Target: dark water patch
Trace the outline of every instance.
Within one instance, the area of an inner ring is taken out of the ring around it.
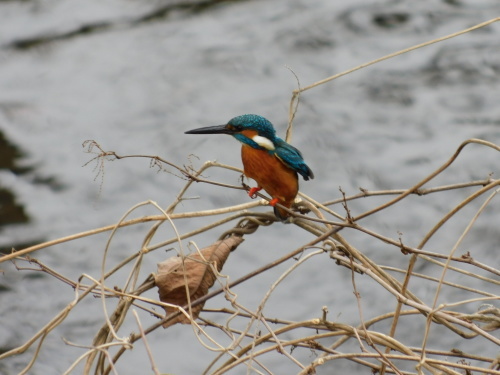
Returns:
[[[289,48],[295,49],[300,51],[311,50],[330,49],[335,46],[335,42],[332,36],[328,33],[324,33],[320,31],[316,31],[313,29],[306,29],[299,32],[295,30],[296,36],[288,32],[280,38],[279,42],[283,41],[291,47]]]
[[[381,13],[373,15],[372,22],[376,25],[383,28],[395,28],[402,25],[406,23],[410,20],[410,14],[406,13],[398,12],[392,13]]]
[[[18,147],[7,139],[4,134],[0,130],[0,169],[6,169],[12,171],[14,174],[19,175],[32,171],[32,167],[22,167],[17,165],[17,161],[21,158],[25,156],[25,153]]]
[[[443,0],[443,2],[451,6],[459,8],[471,9],[486,10],[493,10],[498,9],[498,1],[496,0]]]
[[[49,34],[15,40],[9,43],[7,47],[17,50],[26,50],[50,43],[66,40],[80,36],[89,35],[97,32],[106,30],[111,28],[114,24],[113,22],[96,22],[82,25],[73,30],[72,30],[58,34]]]
[[[24,205],[19,203],[14,192],[4,187],[0,187],[0,230],[4,228],[5,226],[13,224],[24,224],[29,222],[30,218],[25,209]],[[9,141],[1,131],[0,134],[0,169],[6,169],[17,175],[20,175],[32,171],[32,167],[20,167],[18,164],[19,159],[26,155],[21,150],[21,149]],[[6,249],[6,253],[10,253],[11,249]],[[0,249],[0,253],[3,253],[3,249]]]
[[[13,289],[9,286],[5,284],[0,283],[0,293],[3,293],[12,291]]]
[[[18,50],[27,50],[54,42],[69,40],[78,37],[114,30],[118,28],[128,28],[146,23],[160,21],[166,19],[173,12],[182,12],[188,15],[194,15],[202,13],[224,3],[241,2],[241,0],[204,0],[202,1],[184,1],[172,4],[161,6],[135,18],[123,18],[115,20],[91,22],[77,26],[71,30],[58,33],[51,33],[37,36],[18,39],[7,44],[7,48]]]
[[[64,190],[67,187],[53,176],[44,176],[39,174],[34,166],[22,163],[22,160],[28,156],[28,152],[22,149],[6,137],[4,133],[0,130],[0,169],[8,170],[18,176],[22,176],[34,185],[43,185],[49,187],[51,190],[56,192]],[[13,102],[0,102],[0,110],[10,122],[15,123],[23,120],[18,117],[25,110],[30,108],[23,103]],[[1,207],[0,214],[1,216]]]
[[[191,15],[202,13],[224,3],[241,2],[241,0],[205,0],[203,1],[185,1],[174,4],[169,4],[158,8],[138,18],[131,22],[131,24],[138,24],[165,19],[174,11],[181,11],[188,14],[193,14]]]
[[[0,228],[1,228],[7,225],[24,223],[28,223],[30,219],[25,210],[24,206],[16,202],[16,198],[13,192],[7,189],[0,187]]]
[[[421,157],[417,157],[406,160],[404,163],[407,166],[411,166],[426,165],[430,164],[431,160],[430,158],[423,156],[419,156]]]
[[[65,190],[67,186],[53,176],[43,176],[36,174],[34,174],[32,179],[31,182],[36,185],[43,185],[49,187],[52,191],[57,192]]]
[[[38,174],[33,166],[22,166],[20,161],[28,154],[12,142],[0,131],[0,170],[7,170],[18,176],[22,176],[28,180],[33,184],[47,186],[54,191],[60,191],[66,187],[53,176],[43,176]],[[25,224],[30,222],[30,218],[23,204],[19,202],[15,190],[0,185],[0,229],[8,225],[17,224]]]
[[[26,279],[33,280],[37,280],[44,279],[48,277],[49,277],[46,273],[40,272],[29,272],[24,274],[24,278]],[[34,267],[36,268],[37,266],[35,265]]]
[[[400,33],[412,35],[417,31],[423,31],[427,34],[432,34],[434,30],[443,24],[447,18],[451,18],[452,14],[444,9],[430,11],[424,7],[417,6],[410,8],[403,3],[395,2],[390,3],[356,7],[348,10],[339,16],[337,22],[344,24],[346,29],[357,34],[368,35],[385,34],[389,31],[392,32],[396,30]]]
[[[2,245],[4,246],[0,246],[0,255],[5,255],[33,246],[40,243],[44,242],[44,240],[42,239],[35,239],[35,240],[27,242],[19,242],[15,244],[11,244],[8,246]]]

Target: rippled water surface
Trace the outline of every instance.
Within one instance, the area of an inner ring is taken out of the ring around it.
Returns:
[[[395,51],[470,27],[500,14],[498,1],[357,1],[335,2],[324,0],[227,1],[205,6],[184,7],[168,1],[143,2],[122,0],[84,1],[0,1],[0,130],[3,134],[0,176],[0,195],[4,209],[0,223],[0,246],[8,250],[114,223],[133,205],[150,199],[167,208],[185,182],[169,174],[156,172],[145,159],[108,162],[102,175],[94,162],[82,168],[94,155],[83,152],[82,143],[90,138],[119,154],[156,154],[178,165],[212,160],[241,167],[239,145],[228,137],[183,135],[187,129],[224,123],[238,114],[257,113],[269,118],[284,137],[291,94],[297,83],[289,68],[299,77],[301,87]],[[478,138],[500,143],[500,23],[388,60],[303,93],[294,125],[293,144],[300,149],[317,177],[300,185],[303,192],[321,202],[340,198],[339,186],[349,195],[359,193],[359,187],[371,190],[408,188],[443,164],[466,138]],[[45,274],[16,271],[11,263],[2,263],[0,278],[0,349],[11,349],[27,340],[74,297],[73,289]],[[319,261],[310,263],[283,287],[289,289],[264,312],[269,316],[286,311],[284,319],[309,319],[322,314],[315,295],[330,292],[330,283],[338,283],[337,293],[326,298],[333,320],[338,314],[355,325],[359,318],[348,271]],[[31,374],[61,374],[83,351],[61,343],[61,337],[78,344],[89,345],[102,315],[99,303],[80,306],[48,339]],[[444,214],[467,196],[460,191],[420,202],[417,197],[381,218],[363,223],[385,235],[395,238],[401,233],[405,242],[413,246]],[[272,225],[249,237],[223,270],[235,279],[313,238],[290,225]],[[193,346],[193,331],[187,326],[152,333],[150,343],[155,349],[157,364],[164,372],[179,374],[198,373],[213,359],[213,353]],[[98,275],[107,233],[87,240],[65,243],[33,255],[73,280],[83,273]],[[484,179],[499,171],[499,153],[471,144],[452,167],[435,181],[432,186]],[[498,202],[483,214],[463,249],[492,249],[480,252],[480,261],[498,266]],[[247,202],[246,194],[198,183],[188,195],[202,198],[183,202],[182,210],[207,209]],[[140,248],[147,226],[116,236],[109,257],[114,264]],[[380,252],[382,244],[353,234],[351,242],[381,263],[404,266],[391,251]],[[246,285],[256,290],[255,295],[237,287],[243,302],[255,309],[264,291],[284,268]],[[149,368],[147,358],[140,348],[120,363],[119,374],[138,374]],[[33,352],[0,361],[0,374],[15,374],[29,362]],[[386,310],[376,291],[362,290],[363,301],[374,310],[370,317]],[[428,246],[445,252],[458,237],[446,231]],[[362,212],[385,201],[367,199],[351,203],[353,212]],[[239,175],[212,171],[207,177],[238,185]],[[148,258],[143,269],[154,272],[164,253]],[[475,211],[471,209],[455,220],[458,227],[467,225]],[[196,237],[201,247],[211,243],[221,232]],[[178,222],[181,232],[195,229],[203,221]],[[144,208],[136,215],[158,213],[152,208]],[[290,366],[282,373],[296,373],[298,369]],[[135,329],[132,325],[123,331],[124,336]],[[170,238],[172,231],[166,228],[163,237]],[[217,301],[206,307],[217,308]]]

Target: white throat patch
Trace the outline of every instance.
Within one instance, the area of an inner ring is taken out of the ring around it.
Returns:
[[[255,142],[260,146],[268,150],[274,150],[275,148],[272,142],[272,141],[265,137],[257,135],[256,135],[252,137],[252,140]]]

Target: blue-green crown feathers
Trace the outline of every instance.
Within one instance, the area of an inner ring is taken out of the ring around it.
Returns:
[[[272,141],[276,138],[276,132],[271,122],[265,118],[261,116],[253,114],[246,114],[239,116],[235,117],[229,120],[228,124],[233,126],[237,128],[241,126],[241,130],[250,129],[255,130],[262,136],[267,138]]]

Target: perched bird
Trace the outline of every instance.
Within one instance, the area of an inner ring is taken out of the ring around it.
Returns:
[[[298,172],[305,180],[314,179],[314,174],[304,161],[300,151],[283,140],[276,136],[276,132],[271,122],[261,116],[253,114],[246,114],[232,118],[227,124],[193,129],[184,134],[229,134],[242,143],[242,160],[244,168],[244,175],[256,181],[258,186],[250,189],[248,195],[254,199],[257,191],[264,189],[272,198],[270,205],[274,207],[274,212],[279,219],[285,220],[289,215],[286,211],[275,206],[278,202],[285,207],[290,208],[298,192]]]

